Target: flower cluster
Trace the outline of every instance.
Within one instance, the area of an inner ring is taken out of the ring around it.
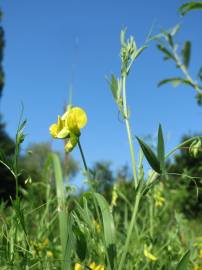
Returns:
[[[90,262],[89,269],[94,270],[104,270],[105,268],[103,267],[105,266],[100,264],[98,265],[97,266],[95,262],[92,262],[91,264]],[[83,270],[84,269],[80,263],[76,263],[74,269],[75,270]]]
[[[61,116],[59,114],[57,123],[52,124],[49,129],[50,133],[51,134],[53,138],[62,139],[68,139],[67,144],[66,142],[65,148],[66,152],[69,152],[73,150],[73,149],[77,144],[79,139],[80,133],[80,129],[84,127],[86,125],[87,121],[87,116],[84,110],[78,107],[69,107],[65,113]]]
[[[42,256],[42,254],[47,256],[48,257],[53,257],[53,255],[52,251],[48,249],[49,245],[49,243],[48,239],[46,239],[42,242],[36,242],[31,240],[30,243],[30,244],[32,251],[33,256]]]

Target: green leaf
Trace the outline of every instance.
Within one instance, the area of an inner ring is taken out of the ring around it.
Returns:
[[[186,68],[188,68],[190,60],[191,48],[191,43],[190,41],[186,41],[182,50],[183,61],[183,65],[184,64]]]
[[[164,169],[165,157],[165,153],[164,142],[163,133],[161,125],[159,125],[158,134],[158,146],[157,146],[158,160],[160,161],[160,165],[162,172]]]
[[[122,46],[126,44],[125,39],[126,32],[127,28],[126,28],[122,30],[121,29],[120,37],[120,41]]]
[[[177,25],[173,27],[170,31],[170,35],[173,36],[175,36],[180,29],[180,25],[178,23]]]
[[[164,53],[166,57],[171,59],[175,61],[176,61],[176,60],[173,54],[167,49],[163,46],[159,44],[158,43],[157,48]]]
[[[111,269],[113,269],[114,263],[114,261],[116,257],[116,250],[115,239],[116,241],[115,232],[115,227],[113,217],[111,213],[109,205],[105,198],[100,194],[98,193],[94,193],[94,195],[101,211],[102,219],[103,220],[104,236],[107,249],[109,254],[109,258],[111,266]]]
[[[136,51],[134,53],[131,57],[132,61],[134,61],[139,55],[140,57],[140,55],[147,47],[148,46],[144,46],[140,48]]]
[[[115,100],[117,100],[118,85],[118,82],[115,76],[115,75],[112,74],[111,77],[110,84],[110,88],[112,93]]]
[[[198,72],[198,76],[197,74],[199,80],[202,81],[202,68],[201,66]]]
[[[176,268],[176,270],[185,270],[189,268],[187,268],[188,266],[190,254],[190,250],[187,250],[183,256],[180,260]]]
[[[75,232],[76,240],[76,251],[78,256],[81,261],[83,261],[84,260],[86,256],[87,246],[85,235],[79,228],[78,225],[75,229],[74,234]]]
[[[65,200],[64,186],[63,179],[62,170],[59,157],[55,154],[53,154],[55,153],[51,154],[53,165],[55,178],[56,186],[56,192],[57,196],[58,208],[59,224],[60,238],[62,249],[62,259],[61,261],[62,269],[65,269],[65,266],[67,258],[67,252],[69,247],[67,245],[68,241],[68,218],[66,209]]]
[[[202,1],[197,1],[199,2],[188,2],[180,6],[179,10],[180,14],[184,16],[184,15],[193,10],[198,10],[202,9]]]
[[[185,84],[195,88],[195,85],[193,83],[186,79],[175,77],[174,78],[170,78],[166,79],[163,80],[158,83],[158,87],[159,87],[167,83],[172,83],[174,87],[178,86],[180,84]]]
[[[169,33],[168,32],[167,38],[168,36],[168,41],[171,47],[174,47],[174,43],[172,35]]]
[[[138,137],[136,137],[146,158],[148,162],[152,168],[152,169],[158,173],[161,173],[160,163],[154,152],[152,150],[145,142]]]

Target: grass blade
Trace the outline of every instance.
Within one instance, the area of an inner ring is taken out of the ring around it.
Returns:
[[[60,233],[60,237],[62,249],[62,270],[66,269],[70,269],[70,263],[68,259],[67,261],[67,251],[68,231],[68,218],[66,209],[65,204],[65,196],[63,178],[61,166],[59,158],[56,154],[53,153],[52,156],[53,165],[55,178],[56,188],[58,206],[59,226]],[[69,268],[67,264],[69,263]]]

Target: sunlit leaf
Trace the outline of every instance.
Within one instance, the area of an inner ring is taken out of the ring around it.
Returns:
[[[138,137],[136,137],[146,158],[148,162],[152,168],[152,169],[158,173],[161,173],[160,163],[154,152],[152,150],[145,142]]]
[[[180,6],[179,11],[183,16],[189,12],[195,10],[201,10],[202,8],[202,1],[198,1],[200,2],[188,2]]]
[[[189,258],[190,256],[190,250],[187,250],[186,252],[181,259],[178,264],[176,268],[176,270],[184,270],[188,269]]]
[[[163,172],[164,166],[164,159],[165,155],[164,142],[163,133],[161,125],[159,125],[158,134],[158,145],[157,147],[158,159],[160,162],[161,169]]]
[[[186,79],[181,78],[177,78],[177,77],[175,78],[171,78],[165,79],[161,81],[158,83],[158,87],[159,87],[163,85],[169,83],[173,83],[171,84],[175,87],[179,85],[180,84],[184,84],[188,85],[192,87],[196,87],[195,86],[193,83]]]
[[[167,49],[163,46],[159,44],[158,43],[157,47],[160,51],[164,53],[165,56],[169,58],[174,60],[175,61],[176,60],[173,54]]]
[[[109,258],[111,266],[112,270],[113,269],[114,261],[116,257],[116,253],[115,236],[115,227],[113,217],[111,213],[109,205],[105,198],[100,194],[99,193],[95,193],[94,195],[96,199],[98,204],[101,211],[103,224],[104,230],[104,236],[107,248],[109,254]]]
[[[183,63],[186,67],[187,68],[188,68],[190,60],[191,48],[191,43],[190,41],[186,41],[182,50],[183,62]]]

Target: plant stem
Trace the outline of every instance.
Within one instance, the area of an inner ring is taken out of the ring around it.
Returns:
[[[186,67],[182,62],[180,59],[180,58],[175,50],[172,48],[173,53],[176,60],[177,67],[178,66],[179,66],[182,72],[185,76],[188,81],[190,81],[190,82],[195,90],[200,94],[202,94],[202,90],[200,88],[197,84],[195,81],[194,83],[194,81],[190,75]]]
[[[165,159],[166,159],[171,155],[177,150],[178,150],[182,147],[186,145],[188,143],[200,137],[201,139],[202,136],[197,136],[193,137],[185,141],[177,146],[165,155]]]
[[[78,144],[80,152],[84,166],[86,172],[88,173],[89,172],[87,164],[85,158],[82,148],[80,142],[80,140],[78,140]]]
[[[137,186],[138,182],[137,178],[136,165],[134,149],[133,144],[131,132],[131,129],[129,119],[127,106],[126,89],[126,76],[125,74],[122,78],[122,82],[123,96],[123,110],[125,123],[127,131],[128,139],[130,150],[132,165],[133,175],[135,183],[135,189]]]
[[[137,211],[138,211],[139,203],[141,198],[141,194],[138,192],[136,196],[134,207],[134,208],[131,221],[129,227],[127,234],[127,236],[125,244],[121,258],[119,265],[118,270],[122,270],[123,268],[124,263],[127,253],[131,237],[133,229],[136,219]]]

